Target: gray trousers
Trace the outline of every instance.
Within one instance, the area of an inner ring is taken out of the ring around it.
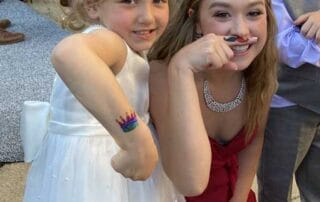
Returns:
[[[282,202],[291,201],[291,192],[293,177],[295,173],[297,183],[300,193],[301,201],[312,202],[320,202],[320,114],[319,114],[298,106],[292,106],[283,108],[273,108],[270,110],[269,117],[265,133],[265,139],[261,158],[257,176],[258,178],[259,198],[259,202]]]

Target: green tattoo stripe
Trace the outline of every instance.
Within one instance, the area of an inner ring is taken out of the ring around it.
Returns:
[[[119,125],[121,127],[122,131],[126,133],[131,131],[135,129],[138,125],[138,122],[137,117],[135,112],[128,113],[127,111],[125,118],[124,119],[121,115],[119,119],[116,119],[116,121]]]

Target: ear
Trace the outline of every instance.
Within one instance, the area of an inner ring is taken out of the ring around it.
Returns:
[[[87,14],[89,17],[90,18],[94,20],[98,20],[99,18],[99,10],[98,3],[93,3],[89,1],[88,0],[85,4],[85,7]]]
[[[188,11],[188,16],[191,17],[193,15],[194,11],[193,9],[189,8]]]
[[[199,23],[197,19],[196,21],[197,21],[195,25],[196,27],[196,33],[201,34],[202,34],[202,31]],[[188,14],[189,18],[193,16],[194,14],[194,9],[190,8],[188,10]]]

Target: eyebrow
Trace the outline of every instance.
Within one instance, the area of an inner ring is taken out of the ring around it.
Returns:
[[[215,3],[214,1],[211,5],[210,3],[209,9],[213,8],[214,7],[224,7],[228,8],[231,7],[231,4],[225,2],[221,2],[217,1]],[[263,5],[263,6],[265,5],[264,1],[260,0],[259,0],[249,3],[248,7],[252,7],[258,5]]]

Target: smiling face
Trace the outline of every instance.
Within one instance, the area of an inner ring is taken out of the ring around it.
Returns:
[[[88,11],[94,13],[95,18],[102,24],[121,36],[126,42],[134,51],[138,52],[149,49],[152,45],[163,32],[168,22],[169,16],[169,11],[168,0],[105,0],[99,4],[94,11]]]
[[[258,39],[257,43],[251,44],[243,43],[239,43],[231,47],[234,53],[233,62],[237,63],[239,70],[242,70],[248,67],[254,59],[260,52],[266,43],[267,37],[267,20],[265,0],[202,0],[199,9],[199,21],[197,25],[197,32],[202,32],[203,34],[214,33],[218,35],[227,36],[232,35],[240,37],[243,39],[247,39],[253,37],[257,37]]]

